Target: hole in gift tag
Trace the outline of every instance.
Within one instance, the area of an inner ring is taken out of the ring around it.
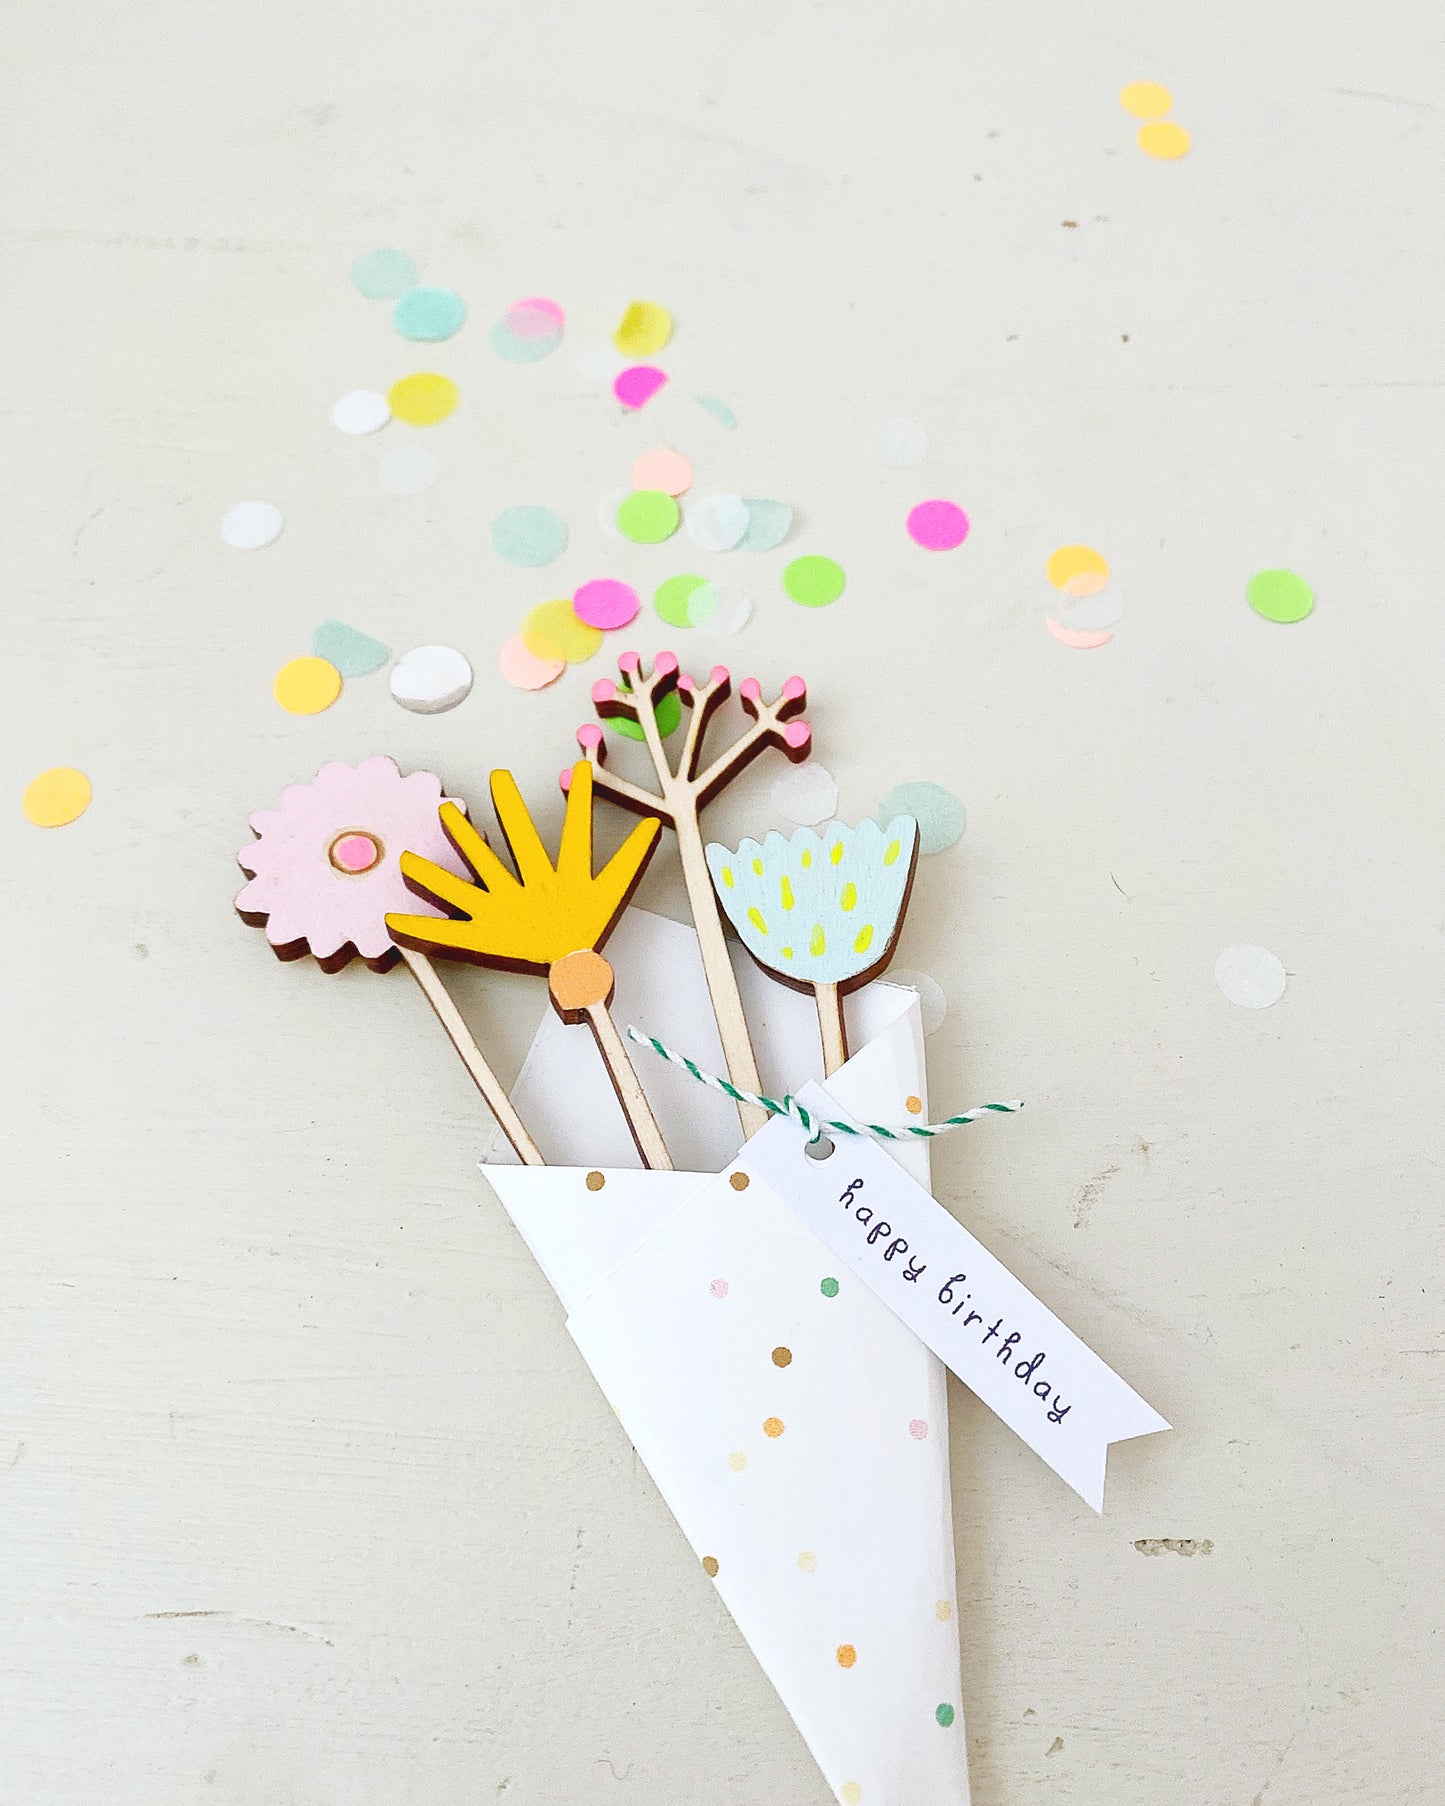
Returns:
[[[807,1157],[816,1161],[823,1161],[829,1158],[835,1150],[835,1143],[824,1134],[820,1133],[817,1138],[806,1143],[804,1150]]]

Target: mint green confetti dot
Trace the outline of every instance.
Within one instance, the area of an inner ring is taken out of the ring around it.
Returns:
[[[438,287],[414,287],[400,297],[393,312],[393,322],[397,331],[404,337],[412,341],[434,342],[448,339],[460,329],[466,318],[466,307],[461,297],[449,289]]]
[[[391,656],[390,648],[381,642],[336,620],[328,620],[313,631],[311,648],[314,656],[327,660],[346,678],[364,676],[379,669]]]
[[[738,424],[737,417],[728,405],[715,397],[696,396],[697,404],[728,429],[736,428]]]
[[[773,549],[782,544],[792,527],[793,511],[791,505],[773,500],[744,498],[748,511],[749,523],[737,549],[759,552]]]
[[[491,526],[492,544],[498,555],[517,566],[535,568],[551,563],[565,550],[568,542],[568,531],[565,521],[551,509],[536,505],[520,505],[505,510],[494,519]]]
[[[351,267],[350,275],[353,285],[366,299],[398,299],[416,284],[418,267],[413,259],[403,251],[393,248],[381,248],[368,253],[357,259]]]
[[[895,786],[880,800],[873,817],[884,827],[897,816],[912,816],[919,824],[919,849],[922,854],[940,853],[953,845],[963,836],[967,823],[966,811],[957,797],[940,785],[926,781],[910,781]]]

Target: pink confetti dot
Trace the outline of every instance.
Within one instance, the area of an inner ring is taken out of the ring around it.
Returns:
[[[546,336],[563,329],[566,320],[562,308],[553,300],[543,297],[528,297],[513,304],[507,314],[507,324],[518,337],[532,338]]]
[[[711,1295],[717,1299],[725,1298],[729,1291],[729,1282],[723,1278],[715,1278],[710,1284],[708,1289]]]
[[[929,1427],[926,1421],[921,1419],[913,1419],[909,1424],[909,1435],[916,1440],[921,1441],[927,1438],[929,1431]]]
[[[963,510],[950,500],[934,499],[919,503],[907,516],[907,532],[920,547],[937,551],[953,549],[963,542],[969,531],[969,521]]]
[[[666,373],[655,366],[643,365],[632,365],[619,372],[613,383],[614,395],[623,406],[635,410],[640,408],[662,388],[667,380]]]
[[[580,621],[599,630],[614,630],[625,626],[635,619],[641,606],[637,591],[629,585],[614,579],[598,579],[584,583],[573,595],[573,610]]]

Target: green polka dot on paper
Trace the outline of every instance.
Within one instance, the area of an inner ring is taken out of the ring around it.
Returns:
[[[682,517],[676,499],[661,490],[637,490],[628,496],[616,510],[616,524],[620,532],[635,543],[648,544],[660,543],[676,532]]]
[[[383,643],[337,620],[327,620],[313,631],[311,649],[313,655],[329,662],[345,677],[357,677],[369,674],[380,668],[391,656],[390,649]]]
[[[784,568],[781,581],[785,593],[800,606],[815,608],[831,605],[842,593],[846,583],[845,571],[837,562],[824,556],[813,554],[795,559]]]
[[[1314,592],[1308,583],[1297,574],[1286,569],[1271,569],[1256,574],[1248,583],[1246,593],[1249,604],[1263,618],[1277,623],[1288,624],[1304,619],[1311,613],[1314,605]]]
[[[494,548],[499,555],[514,565],[534,568],[549,564],[564,551],[568,542],[568,531],[565,521],[551,509],[535,505],[520,505],[505,510],[494,519],[491,526],[491,537]]]
[[[708,579],[695,573],[677,575],[664,581],[654,593],[653,605],[658,616],[671,627],[686,628],[694,625],[690,610],[698,592],[708,587]]]
[[[820,1291],[826,1298],[835,1298],[839,1292],[839,1281],[834,1277],[825,1277],[820,1283]]]
[[[919,824],[919,846],[921,854],[936,854],[952,846],[964,833],[967,821],[966,811],[958,799],[941,785],[927,781],[910,781],[895,786],[881,799],[875,811],[875,819],[885,826],[898,815],[912,816]]]
[[[936,1709],[935,1714],[936,1722],[942,1727],[947,1728],[953,1725],[956,1716],[955,1709],[951,1704],[941,1702]]]
[[[699,406],[726,427],[735,428],[739,425],[734,411],[718,398],[707,396],[697,396],[695,398]]]
[[[671,691],[657,704],[655,712],[658,729],[663,738],[669,737],[679,726],[682,712],[681,703],[676,691]],[[645,738],[644,731],[639,723],[624,717],[608,719],[606,726],[626,738],[641,741]]]
[[[414,287],[399,298],[393,313],[394,327],[404,337],[412,341],[435,342],[450,338],[459,330],[466,318],[465,302],[453,291],[440,287]]]
[[[415,285],[419,269],[414,260],[403,251],[393,248],[380,248],[358,258],[351,267],[350,275],[353,285],[366,299],[398,299]]]

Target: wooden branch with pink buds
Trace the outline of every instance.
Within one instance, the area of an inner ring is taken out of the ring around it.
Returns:
[[[807,705],[806,686],[799,676],[788,678],[775,700],[764,704],[758,680],[749,677],[739,687],[739,701],[752,724],[708,765],[702,766],[704,740],[712,718],[733,693],[728,669],[716,665],[702,684],[680,671],[677,656],[666,650],[656,654],[651,672],[644,675],[638,653],[626,651],[618,660],[622,684],[600,679],[591,692],[598,715],[604,718],[624,717],[639,724],[660,786],[653,792],[605,770],[606,749],[602,729],[591,722],[578,729],[577,740],[585,758],[594,766],[594,789],[635,814],[662,817],[674,830],[729,1077],[739,1089],[760,1093],[762,1086],[725,939],[721,914],[708,869],[699,820],[700,810],[768,746],[776,746],[791,762],[801,762],[811,751],[811,729],[801,717]],[[692,713],[676,768],[672,767],[657,720],[657,706],[673,689]],[[767,1122],[767,1114],[755,1105],[738,1104],[744,1136],[751,1136]],[[569,772],[563,774],[563,789],[571,782]]]

